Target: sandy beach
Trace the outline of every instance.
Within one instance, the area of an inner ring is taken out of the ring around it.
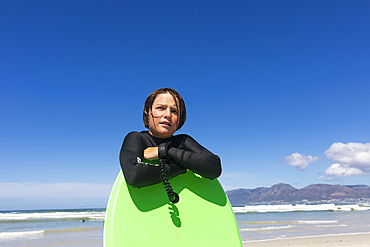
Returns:
[[[363,234],[351,234],[345,235],[325,236],[313,237],[297,238],[283,239],[263,241],[247,242],[243,242],[243,247],[280,247],[284,246],[295,247],[336,247],[340,246],[361,247],[370,247],[370,233],[365,233]]]

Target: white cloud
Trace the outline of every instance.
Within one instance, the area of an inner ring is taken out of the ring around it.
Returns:
[[[112,184],[79,183],[52,183],[48,184],[40,183],[0,183],[0,198],[94,198],[109,197],[110,191],[112,187]]]
[[[335,176],[342,177],[354,175],[363,175],[364,173],[360,170],[359,169],[335,163],[336,164],[333,164],[328,168],[324,171],[325,174]]]
[[[359,175],[363,175],[370,174],[370,143],[362,144],[364,143],[353,143],[353,142],[345,144],[340,142],[332,144],[330,148],[326,150],[325,154],[327,158],[332,159],[335,163],[330,166],[324,173],[328,175],[340,176],[341,177],[346,176]]]
[[[283,161],[289,164],[290,165],[295,167],[300,170],[305,170],[310,163],[315,162],[319,160],[319,158],[318,156],[314,156],[314,157],[310,155],[307,156],[299,153],[293,153],[293,154],[284,158]]]

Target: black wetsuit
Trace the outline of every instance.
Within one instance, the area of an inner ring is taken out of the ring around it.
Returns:
[[[167,174],[170,179],[180,174],[186,173],[188,169],[205,177],[211,179],[219,177],[221,173],[221,163],[219,157],[203,147],[190,136],[182,134],[163,139],[154,137],[147,131],[141,132],[131,132],[124,139],[120,153],[120,164],[126,180],[129,185],[136,187],[143,187],[161,182],[160,173],[160,166],[144,163],[144,150],[149,147],[158,147],[159,159],[167,159],[166,166]]]

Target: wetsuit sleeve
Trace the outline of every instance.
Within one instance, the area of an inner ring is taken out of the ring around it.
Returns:
[[[155,184],[161,182],[160,173],[160,167],[156,165],[148,164],[143,162],[144,158],[144,150],[149,147],[138,132],[131,132],[124,139],[120,153],[120,164],[125,178],[127,183],[132,186],[137,187],[141,187]],[[168,177],[171,178],[183,173],[186,173],[186,169],[182,167],[175,164],[166,164],[166,168]]]
[[[185,139],[182,144],[180,148],[171,147],[171,145],[167,151],[167,156],[177,164],[178,164],[199,174],[207,178],[212,179],[216,178],[220,176],[222,171],[220,158],[202,146],[190,136],[184,135]]]

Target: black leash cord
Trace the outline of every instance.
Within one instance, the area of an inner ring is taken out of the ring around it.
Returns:
[[[173,190],[169,182],[168,181],[165,165],[165,160],[161,159],[159,159],[160,171],[160,175],[168,196],[169,200],[173,203],[177,203],[179,200],[179,195],[175,192]]]

